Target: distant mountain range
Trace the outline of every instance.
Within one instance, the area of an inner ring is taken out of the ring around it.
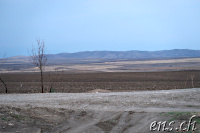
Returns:
[[[192,58],[200,58],[200,50],[178,49],[174,49],[174,50],[152,51],[89,51],[73,53],[64,53],[54,54],[50,54],[49,53],[47,62],[48,66],[56,66],[60,69],[65,69],[68,71],[79,70],[79,67],[77,69],[77,66],[81,66],[81,65],[85,64],[89,66],[92,65],[95,69],[88,70],[86,66],[86,68],[80,68],[81,71],[89,71],[97,71],[96,66],[93,66],[96,63],[103,65],[107,62],[111,62],[136,61],[161,60],[166,59],[171,59]],[[108,66],[104,66],[106,67],[105,71],[110,71],[115,70],[113,71],[123,70],[128,71],[128,70],[144,68],[152,68],[157,67],[159,68],[173,66],[174,67],[186,67],[182,69],[184,69],[188,70],[188,66],[190,66],[192,70],[196,70],[196,66],[199,66],[200,61],[196,60],[192,62],[181,62],[178,64],[177,60],[174,64],[172,63],[164,63],[164,66],[162,62],[161,62],[153,64],[126,64],[116,65],[115,64],[113,68],[106,68]],[[1,67],[4,69],[10,71],[22,72],[25,70],[29,72],[35,71],[36,70],[31,68],[35,66],[31,63],[31,60],[29,56],[14,56],[6,59],[6,63]],[[101,69],[104,68],[103,66]],[[73,65],[78,65],[76,66]],[[103,70],[98,70],[101,71]]]
[[[88,51],[72,53],[68,53],[50,54],[48,55],[48,59],[144,59],[163,58],[183,58],[200,57],[200,50],[181,49],[175,49],[173,50],[152,51],[135,51],[137,50],[129,51]],[[12,57],[7,58],[9,59],[20,59],[29,58],[26,56],[14,56]]]
[[[80,58],[93,59],[97,59],[101,58],[104,59],[108,58],[113,59],[134,59],[151,58],[175,58],[192,57],[200,57],[200,50],[181,49],[180,49],[175,49],[173,50],[152,51],[134,51],[136,50],[130,51],[88,51],[73,53],[67,53],[51,54],[47,56],[50,58],[77,58],[82,59]]]

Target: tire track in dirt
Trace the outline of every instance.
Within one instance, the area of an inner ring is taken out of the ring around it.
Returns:
[[[165,121],[169,119],[165,116],[159,115],[163,112],[177,111],[186,112],[200,112],[200,88],[195,88],[193,89],[183,89],[175,90],[155,91],[131,92],[107,93],[96,94],[86,93],[81,93],[77,94],[73,93],[57,93],[51,94],[47,93],[43,94],[16,94],[0,95],[0,104],[1,110],[0,114],[5,120],[0,120],[1,123],[5,125],[8,120],[14,123],[11,124],[17,125],[17,130],[22,131],[23,126],[31,127],[33,126],[45,133],[75,133],[73,132],[80,133],[115,133],[142,133],[149,132],[150,123],[156,120]],[[9,126],[7,122],[6,129],[0,129],[0,131],[13,131],[13,127]],[[30,126],[27,120],[21,118],[28,118],[33,121]],[[19,123],[18,120],[22,120],[23,124]],[[4,110],[6,106],[7,110]]]

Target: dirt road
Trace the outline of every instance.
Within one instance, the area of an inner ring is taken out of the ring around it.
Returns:
[[[195,88],[193,89],[185,89],[169,90],[153,91],[131,92],[94,93],[61,93],[29,94],[5,94],[0,95],[0,108],[1,122],[0,132],[35,132],[70,133],[77,133],[79,132],[84,133],[97,132],[101,133],[108,132],[119,133],[123,132],[128,133],[137,133],[149,132],[149,127],[152,122],[157,120],[164,121],[168,120],[169,116],[161,114],[164,112],[197,112],[198,115],[200,111],[200,88]]]

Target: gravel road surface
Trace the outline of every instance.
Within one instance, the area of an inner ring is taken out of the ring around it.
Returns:
[[[191,89],[187,89],[165,90],[156,91],[128,92],[124,92],[102,93],[61,93],[27,94],[0,94],[0,105],[19,106],[28,106],[28,105],[36,107],[64,108],[71,109],[95,110],[110,111],[140,111],[151,112],[184,111],[200,111],[200,88],[195,88]]]

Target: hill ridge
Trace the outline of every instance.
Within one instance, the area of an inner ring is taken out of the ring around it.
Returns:
[[[140,51],[136,50],[126,51],[84,51],[73,53],[66,53],[50,54],[49,57],[52,58],[57,58],[55,57],[64,58],[111,58],[128,59],[145,58],[163,58],[188,57],[200,57],[200,50],[182,49],[172,49],[174,50],[169,50],[151,51]]]

